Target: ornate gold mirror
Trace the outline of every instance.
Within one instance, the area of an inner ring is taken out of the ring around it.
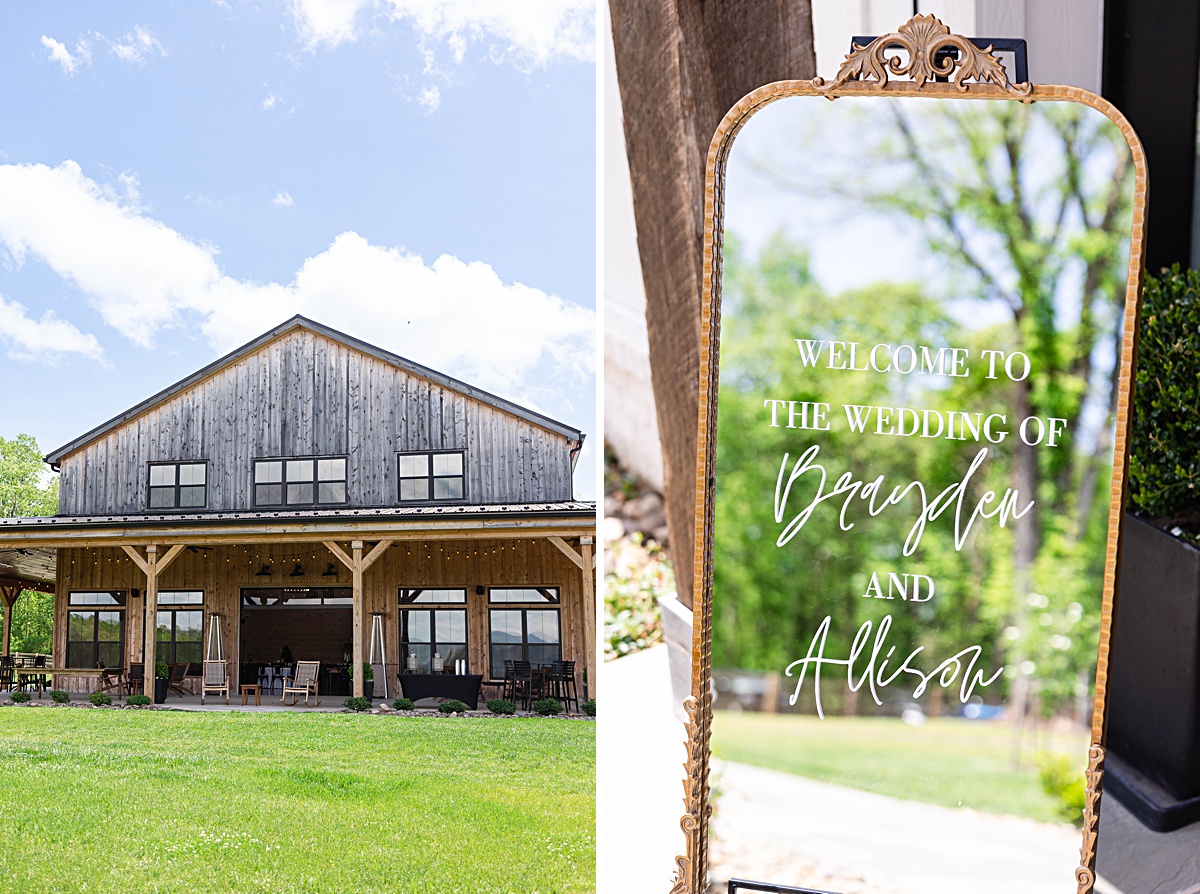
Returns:
[[[696,610],[687,791],[677,891],[723,890],[730,877],[833,892],[1057,892],[1093,890],[1104,753],[1108,649],[1127,457],[1128,409],[1141,272],[1146,170],[1141,147],[1125,120],[1107,101],[1080,88],[1011,84],[999,60],[928,16],[854,51],[833,81],[773,83],[748,95],[724,117],[709,154],[697,499]]]

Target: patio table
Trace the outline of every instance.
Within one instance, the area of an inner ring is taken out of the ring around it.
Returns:
[[[53,685],[53,677],[60,676],[94,676],[99,677],[104,675],[106,669],[94,668],[82,668],[24,667],[18,666],[13,668],[14,679],[19,689],[21,685],[21,678],[45,675],[51,676]],[[120,680],[120,685],[124,685],[125,673],[123,669],[112,668],[107,671]],[[37,697],[40,698],[41,692],[39,691]]]

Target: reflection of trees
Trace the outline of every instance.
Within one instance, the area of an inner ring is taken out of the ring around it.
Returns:
[[[1013,434],[997,449],[1012,477],[987,483],[1002,490],[1009,485],[1038,500],[1038,511],[1009,531],[990,530],[957,552],[932,539],[906,567],[958,581],[955,604],[942,600],[933,630],[922,606],[904,605],[909,642],[928,645],[988,641],[1010,666],[1039,678],[1045,703],[1058,704],[1074,695],[1080,675],[1091,671],[1103,565],[1106,501],[1095,499],[1108,466],[1117,363],[1132,193],[1132,167],[1124,139],[1108,119],[1079,105],[1059,104],[884,102],[872,105],[855,131],[863,152],[814,167],[812,154],[764,166],[776,186],[851,206],[855,223],[884,216],[915,233],[952,272],[956,292],[935,298],[971,299],[976,320],[996,322],[953,333],[950,343],[971,346],[972,376],[923,393],[921,406],[998,410],[1016,421],[1030,415],[1068,420],[1062,448],[1029,447]],[[855,333],[855,340],[896,341],[919,334],[920,324],[949,333],[952,321],[912,287],[874,287],[871,300],[831,300],[812,282],[801,254],[791,248],[790,273],[780,261],[786,250],[777,242],[754,265],[740,265],[733,248],[725,281],[734,308],[727,310],[722,353],[721,451],[727,456],[759,450],[778,455],[746,417],[729,436],[726,397],[745,373],[737,363],[736,327],[751,331],[759,318],[772,319],[760,331],[812,332],[812,319]],[[806,533],[804,555],[822,558],[821,572],[857,581],[879,559],[892,533],[873,519],[866,548],[851,556],[833,525]],[[907,440],[905,457],[891,456],[889,468],[914,470],[924,481],[952,481],[978,445]],[[762,543],[742,542],[736,562],[716,563],[717,582],[737,588],[739,609],[751,584],[759,589],[750,599],[762,601],[771,587],[769,569],[754,566],[778,561],[764,531]],[[1033,371],[1024,381],[985,380],[978,368],[981,348],[1025,352]],[[868,462],[867,452],[898,449],[894,440],[866,438],[837,446],[850,468]],[[824,604],[813,614],[802,596],[796,598],[801,636],[836,605]],[[737,511],[726,500],[731,484],[719,484],[718,522]],[[844,395],[842,379],[833,402],[886,402],[877,395]],[[775,373],[758,371],[763,382],[793,370],[791,356],[779,358]],[[848,597],[848,617],[870,616],[871,605]],[[755,364],[776,356],[759,344]],[[757,630],[734,633],[734,638],[765,635]],[[721,607],[714,614],[720,640]],[[788,399],[819,399],[789,392]],[[873,238],[887,238],[877,224]]]

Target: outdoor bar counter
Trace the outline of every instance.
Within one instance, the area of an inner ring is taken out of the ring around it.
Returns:
[[[475,674],[423,674],[399,673],[398,677],[404,697],[417,701],[423,698],[453,698],[463,702],[471,710],[477,709],[478,697],[483,675]]]

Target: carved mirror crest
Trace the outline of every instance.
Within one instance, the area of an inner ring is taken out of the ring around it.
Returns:
[[[675,891],[698,893],[734,877],[837,892],[1044,891],[1093,890],[1105,733],[1108,648],[1127,459],[1131,376],[1141,279],[1146,171],[1142,149],[1124,117],[1105,100],[1080,88],[1011,83],[997,56],[920,15],[895,32],[853,49],[834,81],[779,82],[752,92],[727,114],[712,143],[708,161],[697,500],[695,623],[685,806],[686,855],[679,857]]]

